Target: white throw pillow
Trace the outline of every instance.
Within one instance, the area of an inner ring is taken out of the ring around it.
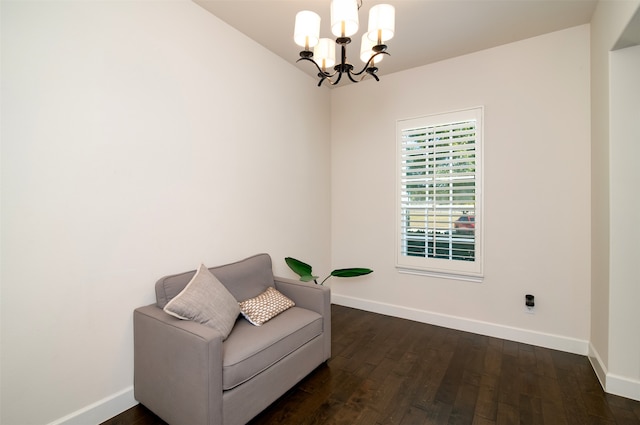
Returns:
[[[180,319],[195,321],[218,330],[225,340],[231,331],[240,312],[238,302],[226,288],[204,265],[200,265],[196,273],[183,290],[164,307],[165,312]]]

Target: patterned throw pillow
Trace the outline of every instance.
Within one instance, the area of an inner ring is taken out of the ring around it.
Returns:
[[[239,303],[241,312],[246,319],[254,325],[260,326],[269,320],[274,317],[295,305],[293,301],[272,287],[269,287],[265,292],[255,297]]]

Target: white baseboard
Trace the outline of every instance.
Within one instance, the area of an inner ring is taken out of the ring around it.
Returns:
[[[332,303],[382,314],[416,321],[458,330],[509,340],[587,356],[589,352],[589,345],[588,341],[581,340],[558,335],[539,332],[454,316],[437,313],[384,303],[336,294],[332,294]]]
[[[609,373],[607,376],[606,386],[605,388],[606,392],[638,401],[640,401],[640,380],[634,380],[621,376]]]
[[[607,369],[598,352],[590,342],[589,347],[589,352],[588,357],[594,371],[603,389],[607,390],[606,389],[607,373]]]
[[[64,417],[52,422],[47,425],[97,425],[121,413],[138,404],[134,398],[133,385],[117,393],[89,405]]]
[[[640,401],[640,380],[631,379],[608,372],[607,368],[605,365],[596,349],[590,343],[589,350],[589,359],[596,374],[604,390],[608,393]]]

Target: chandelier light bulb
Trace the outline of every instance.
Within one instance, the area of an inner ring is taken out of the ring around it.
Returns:
[[[368,29],[367,33],[370,40],[376,44],[381,44],[393,38],[395,30],[395,9],[393,6],[386,4],[379,4],[371,8],[369,14]]]
[[[334,36],[339,37],[349,37],[357,32],[359,25],[357,0],[332,0],[331,5],[331,29]]]
[[[364,33],[362,37],[361,43],[360,58],[363,63],[368,63],[371,57],[376,53],[371,49],[377,44],[369,39],[368,34]],[[382,55],[378,55],[373,59],[372,64],[377,64],[383,59],[384,55],[380,54]]]
[[[335,44],[334,40],[327,38],[321,38],[314,49],[314,59],[320,68],[324,70],[333,68],[335,64]]]
[[[320,24],[321,19],[319,15],[311,11],[300,11],[296,15],[294,30],[294,40],[296,44],[308,50],[317,45],[319,40]]]

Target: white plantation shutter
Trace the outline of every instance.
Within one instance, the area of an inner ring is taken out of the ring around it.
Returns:
[[[481,231],[481,166],[482,108],[399,121],[397,128],[398,148],[398,185],[399,199],[397,221],[398,228],[397,265],[400,269],[418,270],[442,274],[480,277],[482,272]]]

